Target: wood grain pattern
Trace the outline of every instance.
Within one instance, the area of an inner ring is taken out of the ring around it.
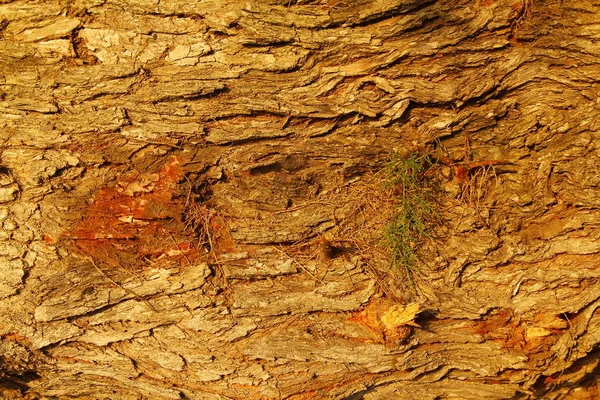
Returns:
[[[131,0],[17,1],[0,1],[0,392],[6,399],[434,399],[590,399],[598,397],[600,205],[599,61],[600,6],[594,1],[303,0],[235,1]],[[435,168],[443,225],[421,250],[420,274],[414,292],[400,274],[390,271],[377,228],[392,206],[372,182],[391,154],[442,147],[446,161]],[[384,329],[380,317],[418,303],[413,322]],[[328,242],[326,258],[318,246]]]

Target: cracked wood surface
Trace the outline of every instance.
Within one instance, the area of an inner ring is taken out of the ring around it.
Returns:
[[[173,399],[439,399],[598,398],[598,390],[600,207],[600,111],[600,6],[594,1],[481,0],[477,1],[353,0],[188,1],[91,0],[25,2],[5,0],[0,2],[0,394],[6,398]],[[443,224],[421,251],[420,271],[414,292],[400,274],[389,270],[385,250],[378,251],[377,219],[391,204],[370,180],[392,154],[435,147],[443,149],[445,162],[434,168]]]

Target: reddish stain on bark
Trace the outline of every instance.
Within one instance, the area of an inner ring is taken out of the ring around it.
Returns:
[[[511,310],[505,309],[498,309],[480,321],[474,322],[472,330],[486,339],[500,343],[507,348],[523,350],[527,345],[524,329],[519,318],[513,315]]]
[[[123,176],[115,186],[102,188],[98,191],[81,222],[66,236],[75,240],[75,244],[81,252],[107,265],[138,269],[160,259],[163,266],[165,260],[177,263],[184,262],[197,252],[190,236],[185,234],[185,226],[182,220],[185,196],[178,196],[176,183],[184,177],[180,159],[175,157],[167,162],[158,173],[136,173]]]

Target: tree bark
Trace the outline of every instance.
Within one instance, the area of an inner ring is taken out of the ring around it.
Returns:
[[[355,0],[186,1],[92,0],[26,2],[3,0],[0,5],[0,236],[0,392],[6,399],[444,399],[598,399],[598,345],[600,341],[600,229],[600,111],[600,6],[594,1],[481,0],[477,1]],[[438,217],[426,242],[418,244],[419,261],[410,274],[393,264],[384,245],[386,221],[399,209],[389,189],[382,189],[386,161],[413,152],[430,155],[435,161],[423,179],[433,183]]]

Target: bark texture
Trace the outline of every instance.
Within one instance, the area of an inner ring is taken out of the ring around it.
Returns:
[[[324,1],[128,0],[0,1],[0,392],[6,399],[427,399],[596,398],[600,323],[600,195],[600,6],[597,1],[462,0],[336,0]],[[431,170],[442,221],[423,248],[413,291],[401,271],[389,270],[386,252],[378,249],[383,219],[393,205],[378,188],[376,174],[392,154],[408,150],[437,151],[439,164]]]

